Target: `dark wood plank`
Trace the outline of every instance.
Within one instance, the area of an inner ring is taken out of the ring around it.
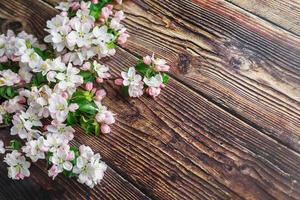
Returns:
[[[229,112],[283,144],[299,152],[300,148],[300,123],[300,103],[300,81],[299,76],[300,56],[300,40],[282,30],[278,30],[259,19],[249,16],[225,2],[215,1],[198,1],[198,5],[192,4],[188,1],[138,1],[124,3],[124,8],[128,16],[126,23],[132,36],[124,47],[127,51],[142,55],[154,52],[168,60],[172,63],[173,77],[188,86]]]
[[[148,98],[144,98],[126,101],[110,84],[105,87],[109,92],[109,98],[105,101],[118,115],[118,122],[113,128],[113,134],[99,138],[87,136],[79,129],[76,136],[80,142],[90,145],[101,152],[105,160],[119,173],[151,197],[165,199],[252,199],[300,199],[299,188],[299,167],[300,159],[299,154],[285,147],[256,129],[238,119],[179,82],[171,78],[170,85],[156,102]],[[133,65],[137,60],[135,56],[119,48],[118,54],[106,63],[113,68],[114,75],[119,72],[121,67]],[[23,19],[30,26],[36,20],[45,22],[54,11],[47,9],[45,5],[35,2],[35,6],[46,12],[34,19],[24,14]],[[26,6],[34,1],[17,1],[18,7],[30,12]],[[41,23],[41,27],[45,25]]]
[[[262,1],[252,0],[225,0],[230,2],[239,7],[246,10],[251,13],[264,19],[278,26],[299,36],[300,34],[300,5],[298,0],[266,0]]]

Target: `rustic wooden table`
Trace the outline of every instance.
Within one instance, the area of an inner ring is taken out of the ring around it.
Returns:
[[[112,134],[99,137],[86,136],[79,128],[76,135],[76,144],[88,144],[101,153],[109,168],[102,183],[91,191],[74,180],[68,180],[60,176],[53,182],[48,178],[43,164],[39,163],[31,167],[32,177],[21,182],[15,182],[8,180],[4,163],[0,165],[0,199],[140,199],[251,199],[255,200],[282,199],[300,199],[300,42],[300,0],[196,0],[192,3],[188,0],[127,0],[122,7],[128,16],[125,22],[131,35],[127,44],[119,48],[115,57],[103,61],[111,67],[114,76],[122,69],[133,65],[137,60],[137,56],[154,53],[170,61],[172,68],[170,84],[157,101],[144,97],[140,99],[124,99],[111,82],[105,85],[109,95],[105,102],[117,115],[117,121]],[[0,17],[1,31],[5,32],[9,28],[18,31],[25,29],[41,38],[45,35],[44,28],[47,20],[54,16],[58,12],[52,7],[60,0],[0,0]],[[7,137],[8,130],[3,129],[0,137]]]

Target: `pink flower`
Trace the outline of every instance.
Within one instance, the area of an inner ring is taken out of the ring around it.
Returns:
[[[122,84],[123,86],[123,79],[119,78],[120,79],[117,79],[114,81],[115,85],[121,86]]]
[[[52,165],[52,166],[48,171],[48,176],[51,177],[52,177],[53,181],[57,175],[58,175],[59,171],[58,167],[56,165]]]
[[[74,112],[79,108],[78,104],[74,103],[73,103],[69,105],[69,108],[70,112]]]
[[[106,20],[112,13],[112,8],[109,7],[109,5],[107,6],[102,8],[101,14],[100,18]]]
[[[143,60],[146,65],[150,65],[152,61],[150,56],[145,56],[143,59]]]
[[[107,134],[111,132],[111,128],[106,124],[102,124],[101,127],[101,132],[105,134]]]
[[[8,61],[8,60],[7,56],[2,56],[0,59],[0,63],[3,63]]]
[[[100,96],[105,97],[107,93],[106,92],[104,89],[101,89],[96,92],[96,96]]]
[[[125,33],[121,33],[118,38],[117,42],[119,43],[117,44],[122,44],[126,43],[127,39],[129,36],[129,34]]]
[[[124,18],[125,20],[124,12],[122,11],[117,11],[114,16],[114,18],[118,20],[119,21],[123,20]]]
[[[69,94],[66,92],[62,92],[61,95],[63,98],[68,99],[69,98]]]
[[[85,88],[86,90],[91,91],[93,88],[93,83],[91,82],[87,83],[86,82]]]
[[[161,89],[160,88],[150,87],[147,89],[147,93],[151,96],[155,98],[156,97],[160,94]]]
[[[161,72],[159,71],[164,72],[168,72],[170,68],[170,66],[166,65],[157,65],[155,68],[156,71]]]
[[[97,77],[96,80],[97,83],[103,83],[103,78],[99,77]]]
[[[73,2],[71,5],[72,10],[75,11],[79,9],[80,7],[80,6],[79,2]]]
[[[90,70],[91,67],[91,63],[87,62],[85,63],[84,63],[82,67],[80,69],[84,71]]]
[[[98,0],[93,0],[91,1],[93,4],[97,4],[98,2]]]

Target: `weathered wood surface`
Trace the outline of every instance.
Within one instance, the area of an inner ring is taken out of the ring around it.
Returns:
[[[91,198],[110,199],[139,199],[143,198],[168,199],[300,199],[300,154],[300,123],[300,90],[299,86],[300,70],[300,40],[293,34],[274,26],[260,18],[254,16],[227,2],[207,0],[195,0],[193,4],[186,0],[134,0],[125,2],[123,7],[128,17],[125,22],[131,34],[129,41],[125,46],[119,48],[115,57],[104,61],[112,70],[115,77],[122,68],[132,66],[137,60],[137,55],[144,55],[153,52],[167,59],[172,65],[172,77],[170,84],[157,101],[144,97],[140,99],[128,100],[123,98],[110,82],[105,85],[109,95],[105,102],[117,115],[117,122],[113,129],[113,134],[97,138],[85,135],[79,128],[76,135],[77,142],[90,145],[102,155],[111,168],[104,180],[92,193]],[[0,21],[3,31],[9,28],[20,30],[24,29],[42,38],[44,34],[43,29],[46,21],[58,12],[52,7],[58,0],[38,1],[31,0],[19,1],[2,0],[0,4]],[[75,181],[59,177],[57,181],[49,183],[54,194],[53,198],[63,199],[74,198],[84,199],[87,191]],[[35,172],[34,180],[37,184],[48,175]],[[39,163],[36,168],[43,171]]]
[[[300,16],[300,2],[297,0],[283,0],[285,1],[279,0],[227,0],[225,1],[230,2],[239,7],[257,16],[262,18],[267,21],[288,31],[297,35],[300,36],[300,20],[299,22]]]

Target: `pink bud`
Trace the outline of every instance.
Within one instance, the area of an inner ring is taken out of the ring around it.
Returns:
[[[105,97],[107,93],[106,92],[104,89],[101,89],[96,92],[96,96],[98,96]]]
[[[151,96],[155,97],[154,98],[158,96],[160,93],[161,89],[159,88],[151,87],[147,89],[147,93]]]
[[[91,91],[93,88],[93,83],[91,82],[87,83],[86,82],[85,88],[86,90]]]
[[[122,0],[117,0],[115,1],[119,4],[122,4]]]
[[[91,92],[93,94],[95,94],[97,90],[97,88],[93,88]]]
[[[101,123],[102,122],[105,120],[106,116],[104,113],[98,113],[96,116],[96,118],[97,122]]]
[[[129,36],[129,34],[125,33],[121,33],[118,38],[117,42],[119,43],[117,44],[122,44],[126,43],[127,39]]]
[[[64,17],[67,17],[68,15],[68,13],[64,11],[63,12],[62,11],[60,15]]]
[[[102,124],[101,127],[101,132],[105,134],[107,134],[111,132],[111,128],[106,124]]]
[[[69,108],[70,112],[74,112],[79,108],[78,104],[74,103],[73,103],[69,105]]]
[[[123,79],[119,78],[120,79],[117,79],[114,81],[115,85],[120,86],[124,85],[123,84]]]
[[[103,83],[103,78],[99,77],[97,77],[96,82],[100,84],[101,83]]]
[[[26,102],[26,98],[22,96],[18,98],[20,99],[19,100],[18,103],[23,104],[27,103]]]
[[[103,98],[102,96],[95,96],[94,99],[95,101],[100,102],[104,99]]]
[[[146,65],[150,65],[152,61],[151,62],[151,57],[149,56],[145,56],[143,59],[143,60]]]
[[[97,4],[98,2],[98,0],[93,0],[91,1],[93,4]]]
[[[44,125],[43,128],[44,131],[48,131],[48,129],[47,129],[49,125]]]
[[[111,9],[108,8],[108,6],[104,7],[103,6],[101,13],[101,18],[103,19],[107,19],[109,16],[111,12]]]
[[[80,6],[79,2],[73,2],[71,5],[72,10],[75,11],[79,9],[80,7]]]
[[[66,92],[62,92],[61,95],[63,98],[68,99],[69,98],[69,94]]]
[[[88,4],[86,2],[82,1],[81,2],[80,6],[81,10],[86,11],[88,10]]]
[[[171,66],[165,65],[160,65],[160,71],[167,72],[169,71],[170,67]]]
[[[8,60],[7,56],[2,56],[0,59],[0,63],[3,63],[8,61]]]
[[[124,12],[122,11],[118,11],[116,12],[114,17],[118,20],[120,21],[124,19],[125,17],[124,16]]]
[[[160,87],[162,89],[166,87],[166,85],[165,84],[161,84]]]
[[[62,62],[66,64],[67,63],[69,62],[71,55],[70,53],[67,53],[63,55],[63,57]]]
[[[80,69],[84,71],[90,70],[91,67],[91,63],[87,62],[85,63],[84,63],[82,67]]]
[[[112,113],[108,111],[109,112],[105,112],[105,117],[104,122],[109,125],[115,123],[115,119]]]
[[[113,9],[113,5],[112,4],[108,4],[106,7],[111,11]]]

